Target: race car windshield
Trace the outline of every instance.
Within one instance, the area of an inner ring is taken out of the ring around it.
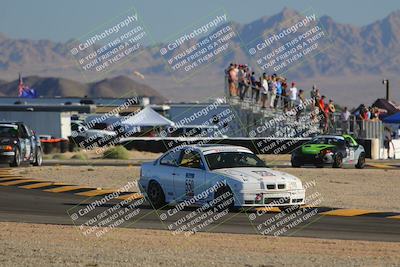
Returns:
[[[205,158],[210,170],[227,168],[250,167],[266,167],[265,163],[254,154],[242,152],[221,152],[219,153],[214,153],[206,155]]]
[[[7,126],[0,126],[0,137],[12,138],[16,138],[18,132],[16,128]]]
[[[310,143],[313,144],[321,144],[338,145],[344,145],[345,143],[345,141],[341,139],[335,138],[324,137],[324,138],[321,137],[313,139]]]

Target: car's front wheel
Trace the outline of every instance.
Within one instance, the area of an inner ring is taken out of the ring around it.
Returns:
[[[234,196],[232,190],[227,186],[225,186],[220,188],[215,192],[214,197],[214,207],[215,207],[219,210],[223,210],[227,209],[230,211],[234,210]]]
[[[151,181],[148,188],[147,194],[148,198],[151,203],[152,206],[158,209],[164,206],[165,206],[166,202],[165,201],[165,195],[162,188],[159,183],[158,183],[155,181]]]
[[[363,169],[365,166],[365,153],[361,153],[358,159],[358,161],[356,165],[354,166],[359,169]]]
[[[341,154],[340,153],[338,154],[334,157],[334,162],[332,167],[335,168],[342,168],[343,164],[343,159]]]
[[[36,152],[35,161],[33,163],[34,166],[40,166],[42,165],[43,157],[41,148],[39,147]]]
[[[301,165],[299,161],[292,158],[291,161],[291,166],[295,168],[297,168],[301,167]]]
[[[19,148],[15,149],[14,153],[14,157],[13,161],[9,164],[11,168],[12,167],[16,167],[20,166],[21,162],[21,157],[19,149],[17,149]]]

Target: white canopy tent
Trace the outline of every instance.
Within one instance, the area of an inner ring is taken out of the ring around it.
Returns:
[[[135,115],[126,119],[122,121],[122,124],[131,125],[129,126],[149,127],[170,126],[176,125],[175,124],[175,123],[159,114],[155,111],[149,106],[146,106],[145,108]]]

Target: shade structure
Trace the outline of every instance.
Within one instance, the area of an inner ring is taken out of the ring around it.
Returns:
[[[142,110],[138,113],[122,121],[123,124],[142,127],[149,127],[168,126],[172,126],[176,124],[172,121],[166,118],[155,111],[149,106],[147,106]]]
[[[397,113],[396,113],[392,115],[385,117],[383,120],[384,123],[399,123],[400,125],[400,112],[399,112]]]

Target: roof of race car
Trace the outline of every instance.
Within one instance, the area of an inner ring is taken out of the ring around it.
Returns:
[[[203,154],[207,154],[223,152],[242,152],[253,153],[252,151],[245,147],[231,145],[215,144],[209,144],[205,145],[188,145],[182,148],[182,149],[186,149],[190,148],[200,150]]]
[[[337,139],[344,140],[345,138],[343,136],[339,135],[320,135],[315,137],[312,139],[319,138],[328,138]]]

